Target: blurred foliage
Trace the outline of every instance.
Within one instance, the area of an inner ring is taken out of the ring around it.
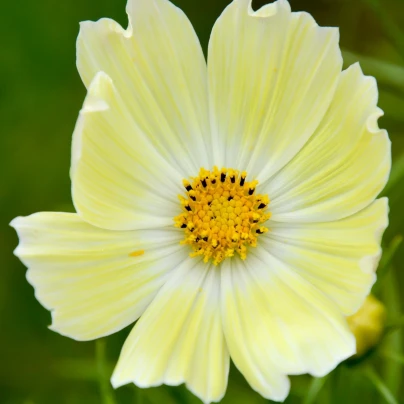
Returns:
[[[141,403],[146,404],[199,403],[184,387],[160,387],[142,391],[130,385],[112,392],[108,380],[129,328],[98,342],[76,342],[48,330],[51,315],[36,302],[32,288],[25,280],[25,267],[11,254],[17,243],[16,233],[7,225],[13,217],[40,211],[73,211],[70,194],[69,169],[71,135],[85,92],[75,68],[75,43],[79,21],[111,17],[126,26],[125,0],[74,0],[58,2],[47,0],[28,1],[15,0],[2,3],[0,37],[2,42],[0,57],[0,153],[1,184],[0,189],[0,252],[2,257],[0,291],[0,404]],[[388,129],[393,145],[394,166],[391,182],[385,192],[390,198],[391,224],[384,237],[385,255],[380,268],[382,275],[374,291],[387,307],[389,325],[382,343],[364,358],[358,361],[344,363],[324,379],[314,379],[307,376],[293,377],[291,394],[286,403],[389,403],[404,402],[403,297],[404,280],[403,276],[404,250],[399,235],[403,233],[404,210],[404,31],[404,0],[398,0],[336,0],[291,0],[292,9],[309,11],[321,25],[339,26],[346,65],[359,60],[365,72],[377,77],[380,89],[380,106],[386,112],[379,125]],[[190,17],[206,51],[211,26],[230,0],[173,0]],[[232,367],[228,391],[223,402],[228,404],[269,402],[252,391],[237,370]],[[255,1],[256,8],[266,1]]]

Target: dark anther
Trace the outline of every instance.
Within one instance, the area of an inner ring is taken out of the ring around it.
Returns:
[[[209,203],[208,201],[208,206],[211,206],[212,202],[211,200]]]
[[[207,184],[206,179],[203,179],[201,182],[204,188],[206,188]]]
[[[194,240],[197,242],[201,239],[198,237]]]
[[[188,205],[185,206],[185,207],[187,211],[191,211],[191,207]]]
[[[226,174],[225,173],[221,173],[221,182],[225,182],[226,176]]]
[[[258,220],[253,220],[253,223],[258,223],[259,220],[257,219]]]
[[[189,229],[192,233],[195,229],[195,227],[191,228]]]
[[[259,229],[257,229],[256,232],[258,234],[264,234],[262,233],[264,232]]]
[[[194,196],[190,196],[190,198],[194,201],[196,201],[196,197]]]
[[[232,176],[231,178],[231,182],[234,183],[235,183],[235,176]]]
[[[258,206],[258,209],[264,209],[266,206],[266,204],[262,203]]]
[[[250,188],[249,191],[249,195],[253,195],[253,194],[255,190],[255,188]]]
[[[241,177],[240,182],[240,186],[243,186],[245,182],[246,177],[245,179],[245,177]]]
[[[192,190],[193,189],[191,185],[188,185],[185,187],[188,192]]]
[[[216,179],[214,179],[210,182],[213,184],[217,183],[216,182]]]
[[[206,243],[208,241],[208,237],[204,237],[203,239]]]
[[[182,229],[183,227],[183,229],[187,227],[187,226],[184,222],[181,226]]]
[[[228,201],[230,201],[234,198],[231,196],[229,198],[228,196]]]

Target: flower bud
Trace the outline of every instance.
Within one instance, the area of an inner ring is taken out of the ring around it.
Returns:
[[[383,304],[372,295],[368,295],[361,308],[353,315],[347,318],[348,324],[356,339],[356,347],[357,351],[354,357],[359,357],[363,355],[376,345],[380,340],[383,332],[385,321],[385,308]]]

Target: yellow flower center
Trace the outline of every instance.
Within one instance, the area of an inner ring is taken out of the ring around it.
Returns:
[[[179,196],[184,211],[174,219],[176,227],[184,229],[185,239],[180,243],[190,245],[193,250],[190,257],[203,256],[206,263],[211,259],[216,266],[227,257],[232,257],[236,251],[243,260],[247,257],[247,246],[256,247],[258,236],[268,231],[262,224],[270,218],[270,213],[265,212],[269,203],[268,196],[258,195],[254,192],[259,181],[246,182],[247,173],[225,168],[220,170],[215,166],[211,172],[201,167],[198,177],[183,181],[187,196]]]

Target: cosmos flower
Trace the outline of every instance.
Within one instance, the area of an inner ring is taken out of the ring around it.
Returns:
[[[343,72],[338,29],[319,27],[308,13],[292,13],[288,1],[279,0],[254,12],[249,0],[234,0],[225,10],[213,28],[206,62],[195,32],[185,15],[167,0],[128,0],[129,27],[125,30],[111,19],[82,23],[77,45],[77,66],[88,92],[73,135],[71,174],[73,200],[77,213],[39,213],[12,221],[21,241],[15,253],[28,268],[27,276],[40,302],[53,313],[51,329],[77,340],[90,340],[114,333],[138,320],[126,341],[111,380],[114,387],[132,382],[141,387],[184,384],[205,402],[219,401],[226,392],[230,358],[255,391],[272,400],[284,400],[290,389],[288,375],[307,373],[322,377],[355,351],[355,340],[345,319],[362,305],[376,277],[375,270],[381,253],[380,240],[387,223],[387,199],[375,200],[387,181],[391,163],[390,142],[385,131],[378,128],[377,120],[383,113],[377,106],[378,94],[375,79],[364,76],[357,63]]]

